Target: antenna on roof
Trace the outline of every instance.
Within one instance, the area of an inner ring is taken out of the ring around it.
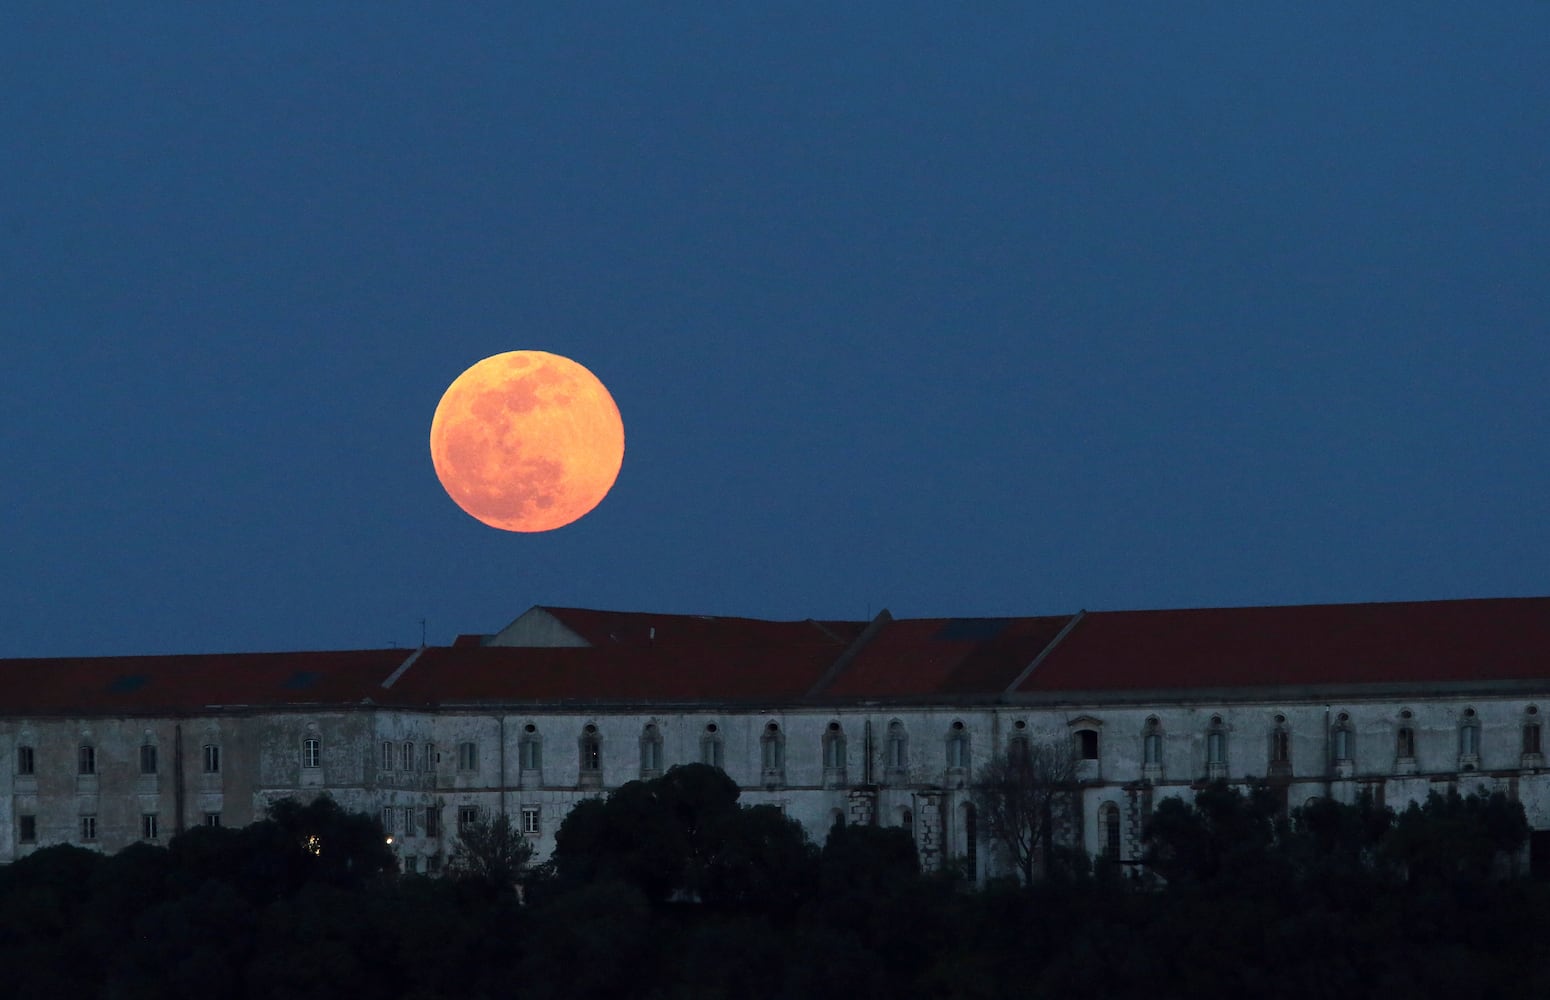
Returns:
[[[421,641],[420,645],[423,649],[426,645],[426,619],[422,616],[419,620],[419,624],[421,625]]]

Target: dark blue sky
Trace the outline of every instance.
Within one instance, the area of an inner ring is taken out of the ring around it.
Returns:
[[[0,25],[0,656],[409,645],[492,629],[534,603],[782,618],[1037,614],[1093,609],[1526,595],[1550,593],[1550,3],[1296,4],[517,4],[11,5]],[[586,519],[544,536],[499,533],[462,514],[434,479],[426,436],[440,392],[474,360],[527,347],[581,360],[612,389],[625,421],[628,451],[614,492]]]

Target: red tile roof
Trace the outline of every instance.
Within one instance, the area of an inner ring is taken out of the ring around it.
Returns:
[[[1019,687],[1019,693],[1090,690],[1094,691],[1404,683],[1419,684],[1492,680],[1550,679],[1550,597],[1450,601],[1152,611],[1096,612],[1086,614]]]
[[[937,694],[1001,693],[1069,621],[1069,616],[1030,618],[909,619],[889,621],[852,661],[820,694],[835,698],[919,697]]]

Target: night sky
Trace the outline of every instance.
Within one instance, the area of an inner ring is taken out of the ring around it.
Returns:
[[[0,657],[408,646],[497,629],[532,604],[777,618],[1045,614],[1111,609],[1550,594],[1550,2],[1373,4],[109,4],[7,4],[0,24]],[[624,417],[627,451],[615,489],[587,518],[546,535],[504,534],[465,516],[435,480],[426,441],[445,386],[481,357],[526,347],[574,357],[608,384]]]

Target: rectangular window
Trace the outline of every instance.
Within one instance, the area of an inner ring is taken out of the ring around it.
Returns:
[[[600,771],[600,744],[595,740],[583,740],[581,747],[581,769],[585,771]]]
[[[949,738],[947,745],[947,760],[949,768],[964,768],[968,766],[968,739],[964,736],[959,735]]]
[[[777,770],[783,767],[783,744],[777,739],[764,739],[762,746],[762,765],[765,770]]]
[[[401,758],[402,762],[402,770],[407,771],[413,771],[415,761],[414,746],[414,742],[405,742],[403,745]]]
[[[1225,733],[1214,731],[1207,734],[1207,747],[1208,763],[1221,765],[1225,762]]]
[[[96,773],[95,750],[94,746],[80,746],[78,753],[78,773],[82,775],[92,775]]]
[[[477,744],[473,742],[461,742],[458,747],[458,770],[471,772],[478,770],[479,757]],[[527,766],[524,759],[523,767]]]
[[[1414,730],[1409,727],[1402,727],[1397,731],[1396,753],[1399,758],[1413,758],[1415,754],[1415,745]]]
[[[36,817],[32,815],[21,815],[17,817],[18,841],[24,844],[36,843]]]
[[[440,817],[439,808],[435,806],[425,806],[424,818],[425,836],[432,838],[439,836],[439,819]]]
[[[464,832],[479,819],[479,806],[459,806],[457,816],[458,830],[460,834]]]
[[[1343,728],[1335,730],[1333,737],[1333,754],[1336,761],[1350,761],[1350,732]]]
[[[203,747],[203,769],[205,773],[219,773],[221,769],[221,751],[219,745],[208,744]]]
[[[395,830],[395,809],[391,806],[385,806],[382,808],[381,819],[382,827],[387,834],[391,835]]]
[[[409,855],[405,857],[405,869],[407,873],[413,874],[417,874],[419,870],[419,860],[417,856],[413,855]]]
[[[381,744],[381,760],[380,769],[384,771],[392,770],[394,761],[394,744],[390,741],[383,741]]]
[[[412,837],[417,836],[418,831],[417,822],[417,815],[418,811],[415,807],[409,806],[404,806],[402,812],[403,830],[406,836]]]
[[[154,813],[147,813],[142,815],[142,838],[146,840],[155,840],[159,838],[158,815]]]
[[[1271,762],[1280,764],[1289,763],[1289,735],[1286,731],[1278,730],[1272,733],[1271,742]]]
[[[80,817],[80,837],[83,842],[95,842],[97,838],[97,819],[95,815],[85,815]]]
[[[641,750],[641,767],[643,771],[657,771],[661,769],[661,743],[654,740],[647,740],[642,743]]]
[[[540,833],[540,806],[522,806],[521,815],[522,830],[524,834],[535,836]]]
[[[212,828],[218,828],[222,827],[222,816],[220,812],[204,812],[203,817],[204,826]]]
[[[427,874],[436,874],[440,872],[441,868],[441,856],[438,854],[432,854],[426,858],[426,870]]]
[[[302,767],[307,768],[316,768],[320,766],[320,740],[313,738],[309,738],[304,741],[302,757]]]
[[[143,745],[140,749],[140,770],[142,774],[157,774],[157,747],[153,745]]]
[[[17,746],[17,775],[34,775],[35,769],[34,747],[24,746]]]
[[[541,769],[541,743],[535,739],[526,739],[519,744],[519,754],[520,766],[521,770],[536,771]]]
[[[427,742],[424,746],[423,771],[431,772],[436,770],[436,761],[435,744]]]
[[[702,763],[718,768],[723,767],[723,755],[721,740],[712,738],[702,741]]]
[[[1478,756],[1478,744],[1479,730],[1477,726],[1467,725],[1460,728],[1460,752],[1462,756]]]
[[[1157,733],[1148,733],[1144,738],[1144,764],[1152,766],[1160,765],[1161,749],[1161,736]]]
[[[887,743],[887,766],[891,769],[904,769],[907,765],[905,743],[904,738],[897,736],[892,736]]]
[[[1523,726],[1522,738],[1523,754],[1541,754],[1541,731],[1539,723],[1528,723]]]

